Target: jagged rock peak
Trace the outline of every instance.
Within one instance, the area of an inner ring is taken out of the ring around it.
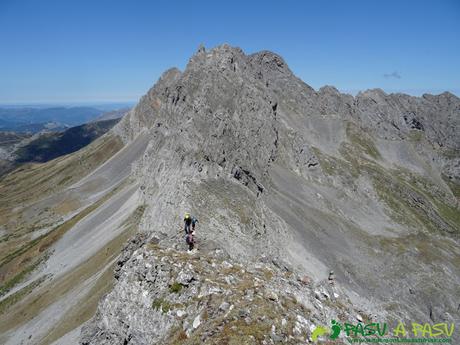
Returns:
[[[191,57],[187,66],[187,70],[199,68],[203,66],[218,66],[222,71],[226,69],[236,71],[237,69],[235,65],[242,67],[241,71],[247,68],[254,68],[263,72],[279,72],[292,74],[283,58],[277,54],[266,50],[247,55],[244,52],[241,48],[231,46],[227,44],[223,44],[213,48],[211,50],[207,51],[203,45],[200,46],[195,54]]]
[[[159,82],[168,82],[174,80],[175,80],[181,75],[181,71],[178,68],[174,67],[165,71],[161,76],[159,80]]]
[[[204,45],[202,44],[200,44],[198,48],[197,53],[204,53],[206,50]]]
[[[321,87],[318,92],[321,93],[335,95],[339,95],[341,94],[338,89],[333,86],[329,85],[324,85],[326,86]]]
[[[423,93],[422,98],[431,102],[448,106],[454,104],[458,105],[460,102],[460,98],[453,94],[447,91],[437,95],[428,94],[424,94]],[[460,108],[457,108],[457,110],[460,110]]]
[[[200,45],[196,53],[190,59],[186,69],[191,69],[205,65],[221,65],[221,67],[229,66],[229,63],[233,63],[237,60],[240,60],[245,57],[244,53],[241,49],[237,47],[233,47],[227,44],[224,44],[211,49],[212,50],[207,51],[203,45]]]
[[[357,98],[364,97],[374,99],[380,99],[384,98],[388,96],[382,89],[378,88],[373,88],[375,89],[368,89],[364,91],[360,91],[356,96]]]
[[[174,128],[183,123],[183,119],[200,119],[209,126],[213,121],[212,127],[220,124],[226,134],[243,132],[248,126],[247,120],[255,116],[261,119],[271,118],[274,106],[277,110],[276,119],[272,117],[273,126],[290,112],[300,116],[299,121],[306,116],[314,116],[318,114],[338,116],[343,119],[352,117],[363,127],[367,128],[381,138],[401,138],[407,135],[406,123],[416,119],[426,131],[430,141],[439,142],[450,147],[459,147],[456,133],[459,119],[460,99],[447,92],[437,96],[427,95],[416,97],[403,94],[388,94],[381,89],[372,89],[360,92],[355,97],[341,93],[333,86],[324,86],[317,92],[294,75],[282,57],[273,52],[263,51],[248,55],[240,48],[224,44],[207,50],[201,45],[191,58],[185,70],[171,69],[165,72],[160,79],[133,111],[133,115],[120,123],[117,128],[123,128],[120,132],[123,138],[133,138],[138,133],[155,125],[168,123],[169,128]],[[442,122],[443,130],[431,128],[434,114],[445,114],[446,120]],[[237,126],[238,121],[230,120],[230,114],[244,121]],[[200,135],[210,135],[207,130]]]
[[[249,57],[252,61],[257,63],[261,66],[267,67],[273,69],[282,71],[285,70],[289,70],[289,69],[283,58],[279,55],[275,53],[268,51],[264,50],[250,55]]]

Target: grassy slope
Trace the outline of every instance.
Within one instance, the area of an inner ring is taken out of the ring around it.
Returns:
[[[16,250],[5,256],[0,259],[0,280],[3,284],[0,288],[0,293],[5,293],[16,284],[20,282],[24,278],[26,273],[31,272],[33,268],[37,266],[42,261],[46,259],[46,251],[52,244],[56,242],[68,231],[81,220],[102,205],[106,201],[120,190],[123,186],[119,186],[94,203],[87,207],[67,221],[57,226],[49,232],[39,237],[24,244]]]
[[[380,271],[380,278],[391,281],[395,290],[400,295],[397,302],[388,299],[382,306],[395,317],[407,317],[408,309],[404,303],[416,303],[411,312],[426,316],[425,306],[436,305],[449,312],[455,312],[449,307],[455,304],[455,297],[460,291],[455,285],[460,261],[457,243],[460,232],[460,209],[454,198],[458,196],[459,186],[452,181],[448,185],[452,194],[443,186],[422,175],[399,166],[390,165],[384,159],[371,138],[365,134],[358,137],[352,132],[347,131],[347,142],[341,143],[340,156],[329,155],[317,149],[314,150],[318,157],[323,172],[353,189],[357,189],[358,177],[370,182],[376,195],[383,204],[385,212],[394,223],[387,226],[406,230],[396,237],[388,237],[380,235],[362,234],[361,239],[371,255],[380,258],[389,269]],[[412,287],[413,295],[405,290],[409,283]],[[364,278],[369,289],[371,281]],[[408,145],[417,145],[413,141],[409,141]],[[417,141],[423,140],[417,136]],[[377,291],[381,286],[376,286]]]
[[[0,179],[0,225],[6,216],[10,216],[10,212],[18,205],[32,202],[63,189],[67,186],[79,180],[115,154],[123,145],[120,139],[113,135],[108,135],[97,140],[74,154],[64,156],[43,164],[36,164],[32,163],[24,165]]]
[[[396,222],[414,229],[422,228],[431,231],[438,231],[443,224],[447,232],[460,234],[460,212],[451,203],[447,195],[426,178],[422,176],[408,171],[402,168],[390,169],[381,164],[381,155],[369,135],[363,132],[359,133],[358,129],[349,124],[347,131],[348,143],[343,143],[340,150],[342,158],[327,155],[316,149],[314,150],[318,157],[323,170],[327,175],[341,176],[353,181],[361,175],[366,175],[372,180],[373,186],[379,197],[386,204],[388,215]],[[452,182],[449,186],[453,194],[456,195],[456,188],[460,187]]]
[[[5,176],[0,182],[0,227],[4,228],[4,233],[0,238],[0,295],[4,294],[27,277],[42,262],[46,259],[48,248],[81,219],[96,209],[108,198],[116,192],[115,190],[108,194],[97,202],[85,208],[64,223],[55,215],[64,216],[78,208],[79,204],[77,200],[71,200],[71,195],[54,206],[56,210],[40,209],[35,206],[37,201],[59,191],[63,191],[66,187],[82,178],[99,166],[116,153],[122,146],[122,142],[118,137],[111,135],[106,135],[83,149],[71,155],[65,156],[43,164],[29,164],[22,167]],[[41,235],[33,235],[36,229],[43,228],[49,225],[50,231]],[[40,219],[48,219],[49,224],[45,224]],[[58,224],[53,226],[53,219]]]
[[[101,250],[75,269],[56,280],[34,282],[0,302],[0,333],[4,333],[32,319],[52,304],[65,297],[68,293],[72,294],[79,290],[85,282],[93,277],[97,277],[91,289],[80,301],[76,301],[76,307],[65,314],[42,341],[43,344],[47,344],[57,339],[89,319],[94,314],[99,298],[110,289],[113,279],[113,262],[120,252],[125,242],[136,230],[144,209],[140,206],[124,224],[124,229],[122,233],[104,246]]]

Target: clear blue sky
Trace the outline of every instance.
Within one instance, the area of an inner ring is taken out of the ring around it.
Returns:
[[[105,1],[69,0],[0,0],[0,103],[29,102],[121,101],[136,100],[150,88],[165,69],[174,66],[183,68],[201,42],[208,48],[223,43],[239,46],[248,54],[263,49],[273,50],[283,56],[294,72],[308,84],[315,88],[328,84],[349,92],[378,87],[390,92],[400,91],[418,95],[424,92],[440,93],[446,89],[460,95],[460,0],[406,1],[288,1],[175,1],[109,0]]]

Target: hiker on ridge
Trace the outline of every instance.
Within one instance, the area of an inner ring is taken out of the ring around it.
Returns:
[[[185,213],[184,220],[184,230],[186,234],[190,233],[190,232],[195,230],[196,223],[198,223],[198,219],[194,216],[191,216],[190,213]]]
[[[184,217],[184,230],[186,234],[185,238],[186,242],[189,247],[188,251],[192,251],[194,248],[195,241],[194,236],[196,223],[198,222],[197,218],[193,216],[193,217],[188,213],[186,213]]]
[[[190,214],[191,213],[185,213],[184,220],[184,230],[186,235],[188,235],[191,231],[192,218]]]
[[[192,228],[192,232],[196,231],[195,230],[196,223],[198,223],[198,219],[194,216],[192,216],[192,220],[191,222]]]

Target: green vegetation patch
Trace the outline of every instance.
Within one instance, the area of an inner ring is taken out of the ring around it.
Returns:
[[[379,197],[390,209],[389,216],[397,223],[413,228],[423,227],[431,225],[428,219],[409,206],[400,193],[401,189],[405,187],[397,183],[387,176],[378,174],[373,174],[373,186]]]
[[[0,314],[2,314],[13,305],[15,304],[22,299],[22,298],[30,293],[46,279],[46,276],[43,276],[11,295],[1,301],[0,302]]]
[[[347,123],[346,133],[348,138],[353,145],[369,156],[375,159],[380,159],[381,156],[373,141],[371,137],[367,132],[350,122]]]
[[[453,207],[441,202],[436,202],[436,207],[439,214],[442,218],[448,222],[454,227],[455,227],[458,232],[460,232],[460,212],[457,208]]]
[[[22,281],[24,280],[24,278],[28,276],[28,274],[32,272],[43,260],[41,259],[42,260],[37,260],[34,264],[27,266],[21,271],[17,274],[11,278],[2,285],[0,287],[0,296],[2,296],[9,292],[12,288]]]
[[[325,174],[332,176],[345,176],[349,175],[351,177],[355,178],[359,176],[359,167],[354,164],[350,163],[349,161],[332,156],[326,154],[314,146],[312,149],[319,161],[322,169]]]
[[[417,142],[421,141],[424,136],[424,132],[419,130],[411,130],[410,132],[409,130],[408,137],[409,141],[416,142]]]
[[[153,309],[163,311],[161,312],[166,313],[172,309],[172,305],[170,302],[163,298],[157,298],[153,301],[152,306]]]
[[[182,289],[183,288],[182,284],[178,283],[179,282],[175,282],[169,287],[169,291],[172,293],[179,293]]]

